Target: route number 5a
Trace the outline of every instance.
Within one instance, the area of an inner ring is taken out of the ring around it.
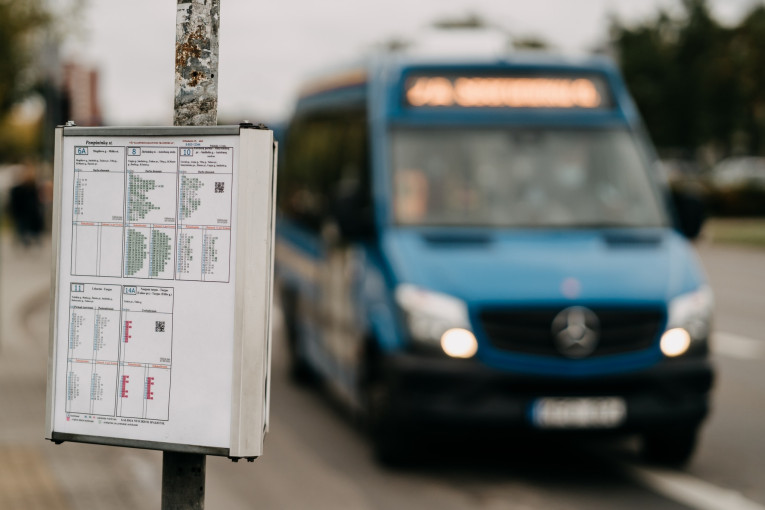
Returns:
[[[88,148],[86,147],[75,147],[75,151],[76,155],[88,155]]]

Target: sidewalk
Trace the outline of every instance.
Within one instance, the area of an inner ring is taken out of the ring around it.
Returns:
[[[56,445],[43,439],[44,429],[50,274],[50,242],[26,249],[16,244],[8,234],[0,237],[0,410],[0,510],[64,509],[69,510],[90,508],[111,509],[160,508],[161,486],[161,452],[156,452],[70,443]]]

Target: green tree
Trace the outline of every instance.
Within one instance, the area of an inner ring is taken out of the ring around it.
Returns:
[[[0,0],[0,117],[4,116],[13,104],[34,86],[33,80],[25,78],[33,62],[35,45],[38,39],[39,30],[45,27],[50,18],[40,0]]]
[[[648,127],[660,149],[678,150],[691,158],[699,147],[713,148],[718,155],[727,155],[739,150],[755,153],[765,151],[765,99],[763,69],[765,65],[765,7],[755,8],[739,26],[731,28],[722,27],[712,16],[705,0],[683,0],[683,16],[674,18],[661,11],[655,18],[629,28],[615,21],[612,25],[612,39],[619,55],[623,72]],[[747,141],[742,148],[741,139]]]
[[[673,112],[665,111],[666,95],[672,81],[670,77],[672,68],[672,46],[677,31],[674,23],[665,13],[661,13],[656,19],[633,28],[628,28],[615,21],[612,27],[612,36],[618,52],[623,74],[637,102],[648,128],[659,147],[674,143],[674,134],[676,130]]]
[[[729,48],[729,53],[739,74],[739,92],[744,100],[739,112],[740,121],[737,125],[744,150],[750,153],[765,154],[765,75],[763,71],[765,67],[765,6],[760,5],[750,12],[740,25],[733,30]]]

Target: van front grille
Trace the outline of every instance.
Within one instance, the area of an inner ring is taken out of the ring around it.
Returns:
[[[553,320],[564,309],[515,309],[483,309],[479,314],[481,326],[490,344],[497,349],[505,351],[543,356],[564,357],[555,345],[555,340],[552,330]],[[587,358],[638,351],[650,348],[656,341],[665,320],[665,315],[663,309],[627,309],[591,308],[599,321],[599,332],[597,346]]]

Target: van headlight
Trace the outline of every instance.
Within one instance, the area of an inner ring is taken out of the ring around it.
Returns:
[[[690,351],[701,351],[706,352],[708,338],[711,331],[711,321],[714,302],[711,288],[705,285],[693,292],[680,295],[669,302],[667,329],[662,336],[660,343],[661,351],[668,357],[675,357],[683,355]]]
[[[400,284],[395,291],[395,298],[396,302],[404,314],[408,330],[413,340],[419,343],[431,346],[440,347],[449,356],[459,358],[471,358],[477,351],[477,341],[470,328],[467,307],[464,302],[452,296],[423,289],[412,284]]]

